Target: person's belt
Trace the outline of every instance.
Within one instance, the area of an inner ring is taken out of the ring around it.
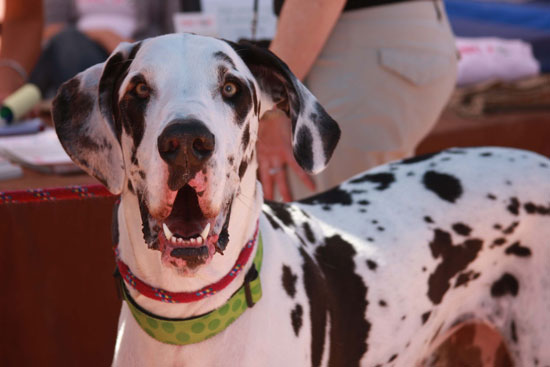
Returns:
[[[370,7],[377,6],[386,5],[404,2],[418,1],[420,0],[348,0],[343,10],[348,11],[360,9]],[[274,13],[279,16],[284,0],[274,0],[273,5]]]
[[[376,6],[387,5],[397,3],[415,1],[419,0],[358,0],[354,1],[352,0],[348,0],[344,8],[344,11],[356,10],[359,9]]]

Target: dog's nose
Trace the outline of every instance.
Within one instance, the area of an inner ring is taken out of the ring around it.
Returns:
[[[158,149],[161,157],[168,165],[181,167],[194,173],[201,169],[204,164],[211,156],[214,150],[215,144],[215,140],[214,136],[204,124],[203,122],[195,119],[179,119],[170,122],[158,138]]]

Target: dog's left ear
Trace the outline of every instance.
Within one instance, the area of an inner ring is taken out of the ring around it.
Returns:
[[[294,156],[296,160],[305,171],[312,173],[318,173],[325,168],[333,152],[340,137],[340,130],[337,124],[327,113],[310,91],[298,80],[285,63],[270,51],[247,43],[239,44],[227,41],[241,58],[253,74],[261,89],[263,100],[267,99],[271,102],[269,106],[262,106],[262,110],[268,110],[275,106],[285,112],[292,121],[292,140]]]
[[[118,90],[121,81],[139,47],[140,44],[121,43],[105,63],[96,65],[82,72],[61,86],[53,102],[52,115],[58,137],[64,148],[73,161],[89,174],[95,177],[100,181],[114,194],[120,194],[123,188],[125,178],[124,169],[124,162],[120,143],[121,135],[121,126],[116,121]]]

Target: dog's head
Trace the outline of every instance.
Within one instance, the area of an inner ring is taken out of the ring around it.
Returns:
[[[270,52],[258,48],[195,35],[181,34],[159,37],[132,44],[122,43],[104,63],[91,67],[63,85],[54,101],[53,116],[58,136],[66,151],[79,166],[98,179],[114,194],[135,195],[140,207],[144,239],[151,249],[161,250],[163,263],[182,269],[192,269],[210,260],[216,251],[223,252],[228,240],[227,228],[233,200],[239,195],[245,176],[255,180],[253,169],[259,119],[263,112],[277,107],[286,112],[292,121],[294,155],[300,165],[307,171],[315,173],[323,169],[330,157],[339,137],[339,128],[310,93],[293,75],[285,64]]]

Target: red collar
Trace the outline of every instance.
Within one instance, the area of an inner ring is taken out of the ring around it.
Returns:
[[[243,269],[247,263],[253,251],[258,234],[259,226],[258,222],[253,236],[246,244],[242,250],[231,271],[217,282],[194,292],[172,292],[150,286],[134,275],[127,265],[120,259],[118,248],[119,247],[115,246],[115,252],[117,268],[126,283],[143,295],[149,298],[164,302],[173,303],[188,303],[200,300],[217,293],[229,285]]]

